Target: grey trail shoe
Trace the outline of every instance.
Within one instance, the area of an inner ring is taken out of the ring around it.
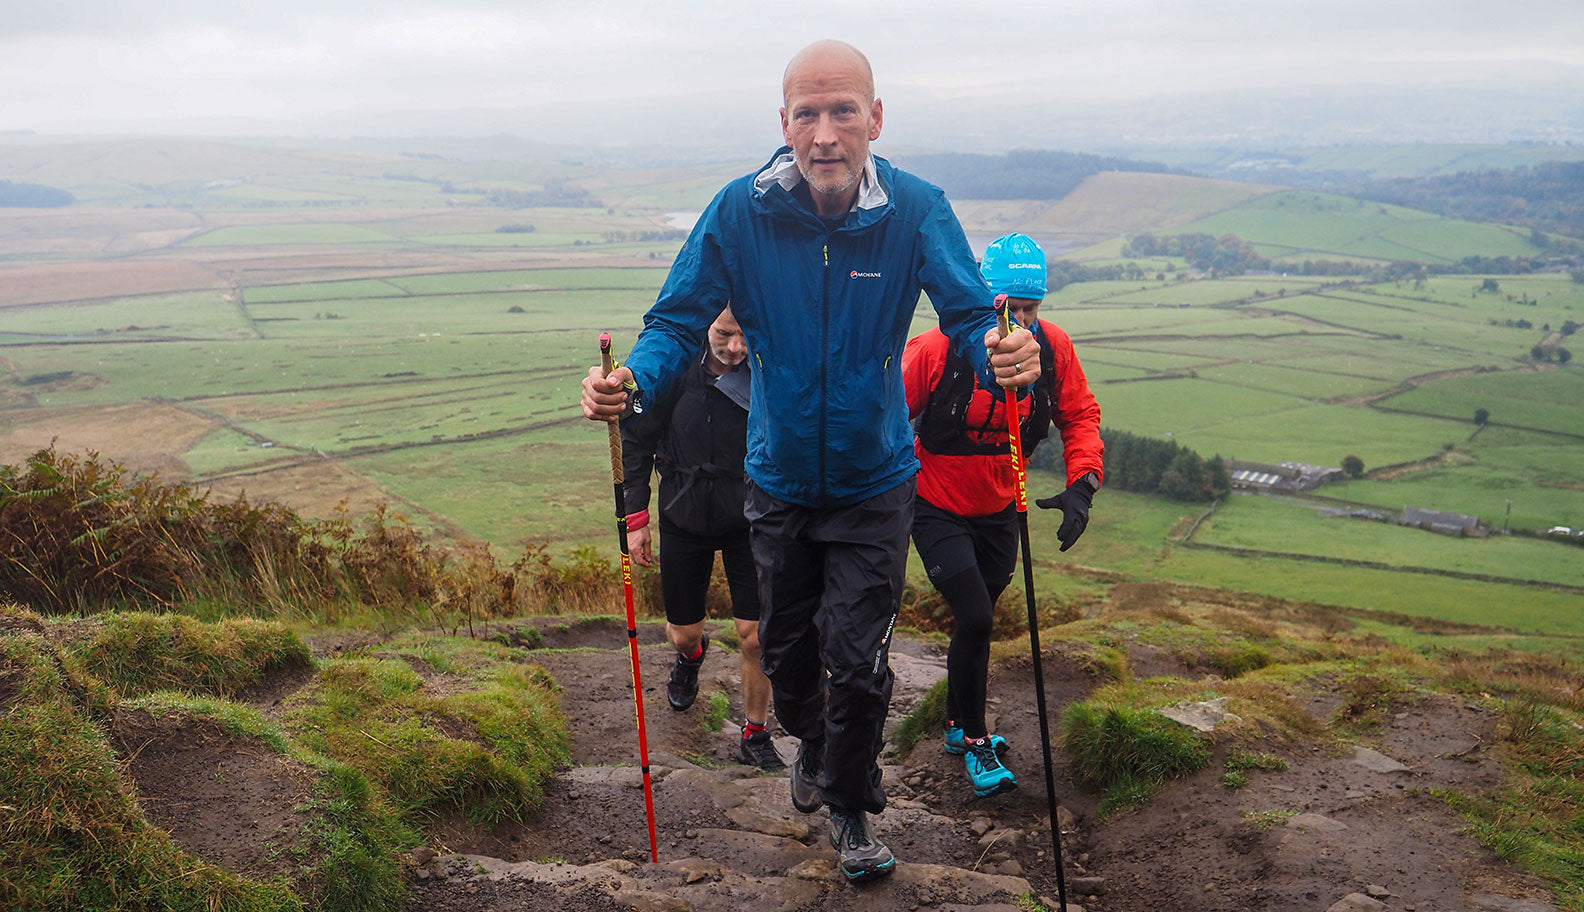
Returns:
[[[851,881],[873,878],[890,874],[897,862],[892,852],[872,834],[866,812],[839,809],[832,807],[830,811],[829,826],[829,839],[837,853],[842,873]]]
[[[812,813],[818,810],[824,802],[816,783],[823,765],[824,741],[812,742],[805,740],[800,743],[797,757],[792,765],[789,778],[792,802],[795,808],[803,813]]]
[[[698,691],[698,671],[709,648],[709,638],[706,634],[701,641],[701,651],[697,660],[690,661],[677,654],[666,688],[667,702],[674,710],[681,711],[688,709],[694,702]]]
[[[738,754],[740,762],[768,772],[779,772],[787,767],[777,752],[767,730],[762,730],[753,735],[740,738]]]

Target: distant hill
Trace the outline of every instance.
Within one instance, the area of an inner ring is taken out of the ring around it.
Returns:
[[[944,189],[950,199],[1014,199],[1051,200],[1062,199],[1089,177],[1105,171],[1166,173],[1173,171],[1164,164],[1088,154],[1045,150],[1014,150],[1001,155],[950,153],[911,155],[898,158],[896,163]]]
[[[0,180],[0,207],[19,207],[50,208],[70,205],[75,200],[70,192],[53,187],[27,183],[17,183]]]
[[[1584,239],[1584,162],[1556,162],[1502,171],[1477,171],[1420,179],[1400,179],[1368,182],[1356,189],[1355,195],[1475,221],[1495,221],[1550,231]]]
[[[1048,254],[1053,243],[1068,249],[1113,241],[1119,246],[1124,236],[1144,232],[1161,232],[1228,210],[1280,188],[1164,173],[1106,171],[1088,177],[1061,200],[986,200],[960,199],[947,192],[961,221],[970,234],[998,234],[1013,230],[1023,231],[1046,245]]]
[[[1264,256],[1281,260],[1356,258],[1384,261],[1399,260],[1430,264],[1450,264],[1470,256],[1522,258],[1536,256],[1543,251],[1525,232],[1497,225],[1445,218],[1430,212],[1339,195],[1294,190],[1264,195],[1203,219],[1177,226],[1175,233],[1202,233],[1218,237],[1230,234],[1256,246]]]
[[[1376,147],[1354,146],[1295,151],[1187,150],[1162,151],[1159,157],[1185,171],[1212,176],[1330,192],[1418,209],[1444,216],[1478,222],[1496,222],[1584,238],[1584,147],[1569,145],[1517,144],[1513,145],[1423,145]]]

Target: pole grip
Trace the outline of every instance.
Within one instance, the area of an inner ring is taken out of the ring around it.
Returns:
[[[994,300],[994,305],[997,315],[999,333],[1004,340],[1011,333],[1008,300],[1008,294],[998,294]]]
[[[619,422],[611,421],[607,425],[612,477],[613,484],[621,486],[624,482],[622,447]],[[611,335],[607,332],[600,335],[602,377],[608,377],[614,368]],[[623,509],[618,515],[620,517],[626,515]]]

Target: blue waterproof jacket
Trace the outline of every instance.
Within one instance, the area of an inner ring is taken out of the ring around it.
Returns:
[[[900,364],[922,288],[938,313],[941,328],[989,386],[994,387],[982,338],[996,323],[991,297],[958,221],[941,190],[873,156],[865,171],[854,208],[841,218],[827,221],[816,214],[790,149],[783,146],[762,170],[729,183],[709,204],[683,246],[627,360],[644,400],[661,400],[695,357],[706,328],[728,303],[743,330],[753,364],[746,467],[749,478],[774,498],[807,507],[848,505],[893,488],[918,472]]]

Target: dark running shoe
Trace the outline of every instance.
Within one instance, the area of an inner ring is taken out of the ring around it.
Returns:
[[[687,709],[694,703],[698,690],[698,672],[708,650],[709,639],[706,634],[701,640],[701,651],[697,660],[688,660],[678,653],[666,687],[667,700],[673,710],[682,711]]]
[[[824,745],[823,741],[815,742],[805,740],[801,742],[789,777],[792,802],[795,808],[803,813],[813,813],[823,805],[823,798],[816,783],[822,769]]]
[[[848,811],[831,807],[829,822],[829,839],[837,854],[842,872],[851,882],[890,874],[895,866],[896,860],[892,852],[871,833],[867,813],[860,811]]]
[[[769,772],[779,772],[787,767],[779,755],[767,730],[762,730],[752,735],[740,738],[738,755],[741,763]]]

